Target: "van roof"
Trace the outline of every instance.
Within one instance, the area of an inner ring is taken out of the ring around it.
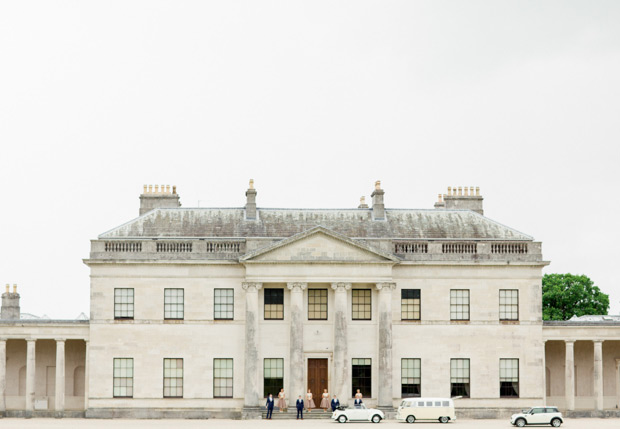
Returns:
[[[411,397],[409,398],[403,398],[403,401],[454,401],[450,398],[445,398],[425,397]]]

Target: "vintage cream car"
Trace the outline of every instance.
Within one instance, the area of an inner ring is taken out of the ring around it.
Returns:
[[[518,427],[523,427],[527,425],[534,425],[549,424],[554,427],[559,427],[563,422],[562,414],[558,411],[557,407],[549,406],[537,406],[527,410],[523,410],[522,413],[514,414],[511,417],[511,424]]]
[[[348,421],[370,421],[374,423],[378,423],[385,418],[384,413],[378,409],[368,408],[362,402],[362,404],[348,408],[349,407],[340,407],[334,411],[331,418],[341,423],[345,423]]]

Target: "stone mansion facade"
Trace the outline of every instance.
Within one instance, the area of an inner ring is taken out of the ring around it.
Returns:
[[[83,261],[90,269],[90,320],[20,319],[18,292],[8,287],[3,296],[0,326],[0,412],[9,416],[47,415],[101,417],[255,417],[267,394],[285,390],[289,406],[310,388],[317,399],[325,388],[347,404],[359,388],[367,404],[390,411],[405,397],[458,397],[455,403],[460,415],[497,416],[540,403],[555,405],[570,413],[616,414],[620,399],[620,317],[594,317],[562,322],[542,322],[541,270],[549,263],[543,259],[540,241],[484,216],[483,201],[477,188],[448,188],[432,209],[390,209],[384,207],[384,191],[377,181],[369,205],[346,209],[280,209],[256,208],[257,193],[251,181],[244,208],[182,208],[175,186],[145,186],[140,199],[140,216],[91,240],[91,255]]]

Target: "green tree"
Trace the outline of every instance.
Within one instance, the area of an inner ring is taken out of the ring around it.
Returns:
[[[593,282],[590,278],[584,275],[574,275],[568,274],[545,274],[542,279],[543,305],[543,320],[569,320],[572,316],[595,315],[607,315],[609,308],[609,296],[601,291]]]

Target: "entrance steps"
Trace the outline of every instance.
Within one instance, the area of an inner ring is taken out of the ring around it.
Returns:
[[[306,411],[304,411],[303,416],[304,420],[309,420],[330,419],[332,414],[331,408],[327,410],[329,411],[324,413],[322,409],[313,409],[313,411],[309,413]],[[295,420],[297,415],[296,409],[288,409],[284,412],[280,412],[276,407],[272,415],[272,420]],[[264,409],[262,412],[262,418],[266,419],[267,412]]]

